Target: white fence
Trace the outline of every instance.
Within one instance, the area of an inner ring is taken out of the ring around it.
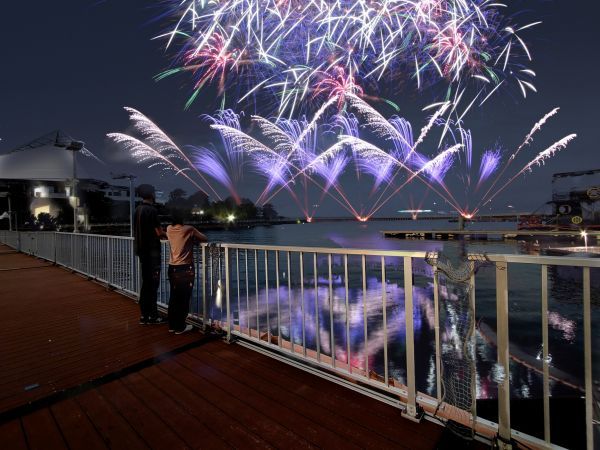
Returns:
[[[551,366],[548,317],[549,269],[565,267],[580,273],[581,283],[581,321],[583,325],[583,359],[586,447],[592,450],[598,431],[598,416],[594,402],[594,375],[592,337],[591,271],[600,268],[600,259],[506,255],[487,255],[493,272],[491,293],[495,290],[496,369],[505,375],[497,380],[498,413],[496,422],[477,417],[476,407],[467,411],[442,403],[442,344],[438,277],[425,262],[426,252],[414,252],[223,244],[218,247],[203,245],[196,259],[197,280],[191,307],[191,320],[217,327],[247,343],[318,374],[348,385],[381,400],[401,406],[406,417],[416,419],[421,413],[473,427],[481,436],[498,437],[501,447],[514,439],[534,448],[560,448],[552,443],[550,407]],[[511,345],[509,341],[509,274],[527,267],[540,268],[539,329],[542,337],[541,368],[544,435],[535,437],[511,428]],[[140,291],[139,269],[131,238],[123,237],[44,232],[0,232],[0,242],[26,253],[48,260],[134,295]],[[415,358],[421,350],[415,336],[415,306],[425,301],[432,320],[430,389],[427,393],[420,389]],[[168,252],[163,244],[163,266],[158,303],[167,307],[169,291],[166,275]],[[473,288],[481,277],[472,273],[470,283]],[[473,311],[477,305],[474,288],[470,295]],[[476,327],[473,319],[468,326]]]

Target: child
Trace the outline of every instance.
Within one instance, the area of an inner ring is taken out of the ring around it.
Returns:
[[[189,305],[194,283],[195,273],[193,255],[193,248],[196,244],[207,241],[207,237],[193,227],[183,224],[183,214],[179,211],[174,211],[172,225],[168,225],[166,233],[170,244],[170,258],[168,272],[170,287],[170,299],[168,309],[169,332],[175,332],[175,334],[181,334],[192,330],[192,325],[186,325],[185,321],[189,312]]]

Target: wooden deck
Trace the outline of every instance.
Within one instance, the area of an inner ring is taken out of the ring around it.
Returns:
[[[115,372],[169,352],[200,339],[199,333],[176,336],[168,333],[164,326],[139,326],[139,310],[134,301],[80,276],[25,255],[9,251],[6,247],[0,247],[0,359],[1,363],[0,392],[0,414],[27,403]]]
[[[0,318],[0,447],[9,449],[112,448],[134,449],[223,448],[379,448],[409,449],[470,448],[465,443],[456,441],[441,427],[427,421],[417,424],[402,418],[397,409],[236,344],[226,344],[217,337],[196,332],[179,336],[170,335],[165,326],[143,326],[138,324],[138,309],[133,301],[74,274],[0,247],[0,302],[3,312]]]

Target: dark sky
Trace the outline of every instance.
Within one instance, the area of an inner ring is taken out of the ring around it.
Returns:
[[[165,23],[152,21],[161,13],[160,2],[136,0],[64,0],[58,1],[34,0],[5,3],[0,18],[0,43],[3,57],[0,79],[0,154],[51,130],[59,128],[82,140],[109,164],[94,171],[95,175],[106,178],[109,171],[129,170],[139,174],[143,180],[168,190],[178,185],[191,192],[195,189],[183,180],[161,178],[158,173],[130,163],[123,152],[108,144],[105,137],[106,132],[127,131],[128,121],[122,106],[135,107],[151,117],[180,144],[207,145],[209,137],[197,116],[215,111],[217,105],[200,98],[189,112],[183,109],[190,87],[185,76],[155,83],[152,78],[170,64],[159,42],[150,39],[163,30]],[[545,23],[526,35],[534,56],[532,67],[537,73],[538,94],[529,95],[527,99],[500,95],[480,109],[472,112],[466,122],[475,135],[475,153],[499,140],[506,148],[514,148],[541,116],[558,105],[562,111],[541,133],[530,150],[532,156],[569,132],[580,135],[569,148],[530,175],[514,183],[494,204],[495,209],[504,211],[509,203],[523,209],[534,209],[549,199],[551,175],[556,172],[600,168],[597,146],[599,131],[597,105],[599,101],[597,44],[600,40],[600,29],[597,25],[600,9],[596,2],[564,0],[517,2],[514,11],[527,7],[526,18],[539,17]],[[412,121],[416,132],[422,125],[422,115],[414,115],[428,100],[396,98],[404,114]],[[381,211],[389,213],[409,205],[408,195],[412,192],[418,204],[421,190],[411,188]],[[360,198],[369,187],[359,183],[350,183],[345,187],[350,198]],[[296,214],[286,197],[278,197],[274,202],[286,214]],[[430,207],[436,196],[430,193],[423,205]],[[462,187],[452,184],[453,190],[460,191]],[[246,196],[253,198],[250,186]]]

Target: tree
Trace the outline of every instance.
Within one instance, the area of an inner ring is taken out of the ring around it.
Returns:
[[[207,194],[203,191],[200,190],[193,194],[188,197],[187,202],[190,207],[196,207],[206,209],[210,206],[209,198]]]
[[[263,219],[267,221],[271,221],[276,219],[280,216],[279,215],[275,209],[274,205],[270,204],[272,203],[267,203],[261,208],[262,212]]]
[[[251,200],[243,198],[237,210],[237,214],[236,215],[239,219],[244,220],[251,220],[256,219],[257,215],[258,209]]]
[[[169,196],[169,200],[168,202],[169,206],[175,206],[180,207],[185,205],[186,201],[186,195],[187,195],[186,191],[180,188],[177,188],[170,192]]]
[[[40,230],[44,230],[49,231],[56,229],[57,222],[54,217],[47,213],[40,213],[37,218],[36,223]]]

